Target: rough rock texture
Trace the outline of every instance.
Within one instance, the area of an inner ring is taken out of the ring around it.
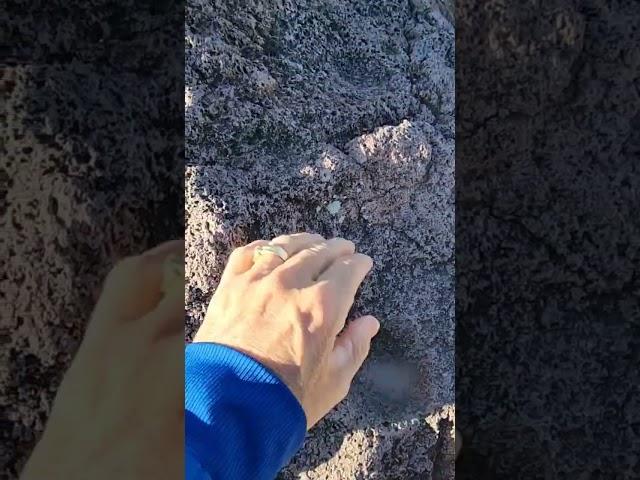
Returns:
[[[453,284],[454,220],[454,48],[451,4],[423,1],[246,1],[239,4],[215,0],[191,1],[188,7],[186,27],[187,272],[187,339],[201,322],[230,250],[251,240],[301,230],[349,238],[375,259],[375,268],[357,300],[353,311],[375,313],[382,321],[382,329],[348,399],[311,432],[303,450],[281,474],[281,478],[353,479],[376,478],[394,479],[453,478],[454,326]]]
[[[118,259],[182,234],[182,165],[181,152],[182,114],[179,98],[170,92],[182,90],[179,57],[166,54],[170,50],[180,53],[180,43],[162,8],[151,13],[136,3],[135,14],[121,18],[105,1],[97,0],[61,6],[52,2],[30,2],[31,11],[26,11],[24,2],[8,2],[3,9],[12,16],[11,30],[3,32],[7,47],[3,52],[0,82],[2,121],[0,128],[0,266],[0,478],[16,478],[45,424],[58,385],[79,344],[105,274]]]
[[[456,231],[457,268],[456,363],[457,424],[466,442],[456,473],[458,478],[553,479],[640,479],[640,369],[640,281],[638,266],[640,259],[638,201],[640,138],[640,8],[632,2],[555,0],[551,2],[490,0],[477,9],[478,1],[461,0],[457,10],[457,157],[456,174],[458,227]],[[466,455],[472,448],[475,458]]]

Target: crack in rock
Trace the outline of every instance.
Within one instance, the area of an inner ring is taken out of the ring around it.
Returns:
[[[357,297],[352,314],[374,313],[383,323],[370,357],[353,384],[349,397],[310,433],[303,449],[279,476],[283,479],[453,478],[454,329],[453,288],[454,205],[453,28],[445,8],[434,2],[398,0],[341,2],[313,0],[247,1],[241,9],[221,1],[191,0],[187,15],[186,68],[187,202],[187,341],[198,328],[231,249],[255,239],[304,230],[353,239],[361,251],[374,257],[375,267]],[[399,381],[388,383],[389,371]]]

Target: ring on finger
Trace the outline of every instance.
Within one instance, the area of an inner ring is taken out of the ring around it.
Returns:
[[[270,245],[264,245],[258,246],[255,250],[254,256],[258,257],[266,255],[274,255],[280,258],[284,262],[288,261],[289,256],[286,250],[282,247],[278,245],[268,244]]]

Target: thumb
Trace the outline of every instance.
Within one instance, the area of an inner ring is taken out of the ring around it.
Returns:
[[[364,316],[350,322],[343,332],[337,338],[330,359],[332,366],[336,372],[344,377],[350,382],[363,363],[369,353],[371,340],[377,333],[380,327],[379,321],[374,316]]]

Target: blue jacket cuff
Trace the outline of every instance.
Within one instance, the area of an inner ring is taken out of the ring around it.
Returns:
[[[290,459],[302,445],[306,432],[306,417],[298,401],[286,385],[270,370],[254,359],[227,346],[210,343],[194,343],[187,346],[185,352],[185,433],[187,472],[204,470],[210,478],[239,479],[273,479],[277,473]],[[189,464],[197,461],[197,466]]]

